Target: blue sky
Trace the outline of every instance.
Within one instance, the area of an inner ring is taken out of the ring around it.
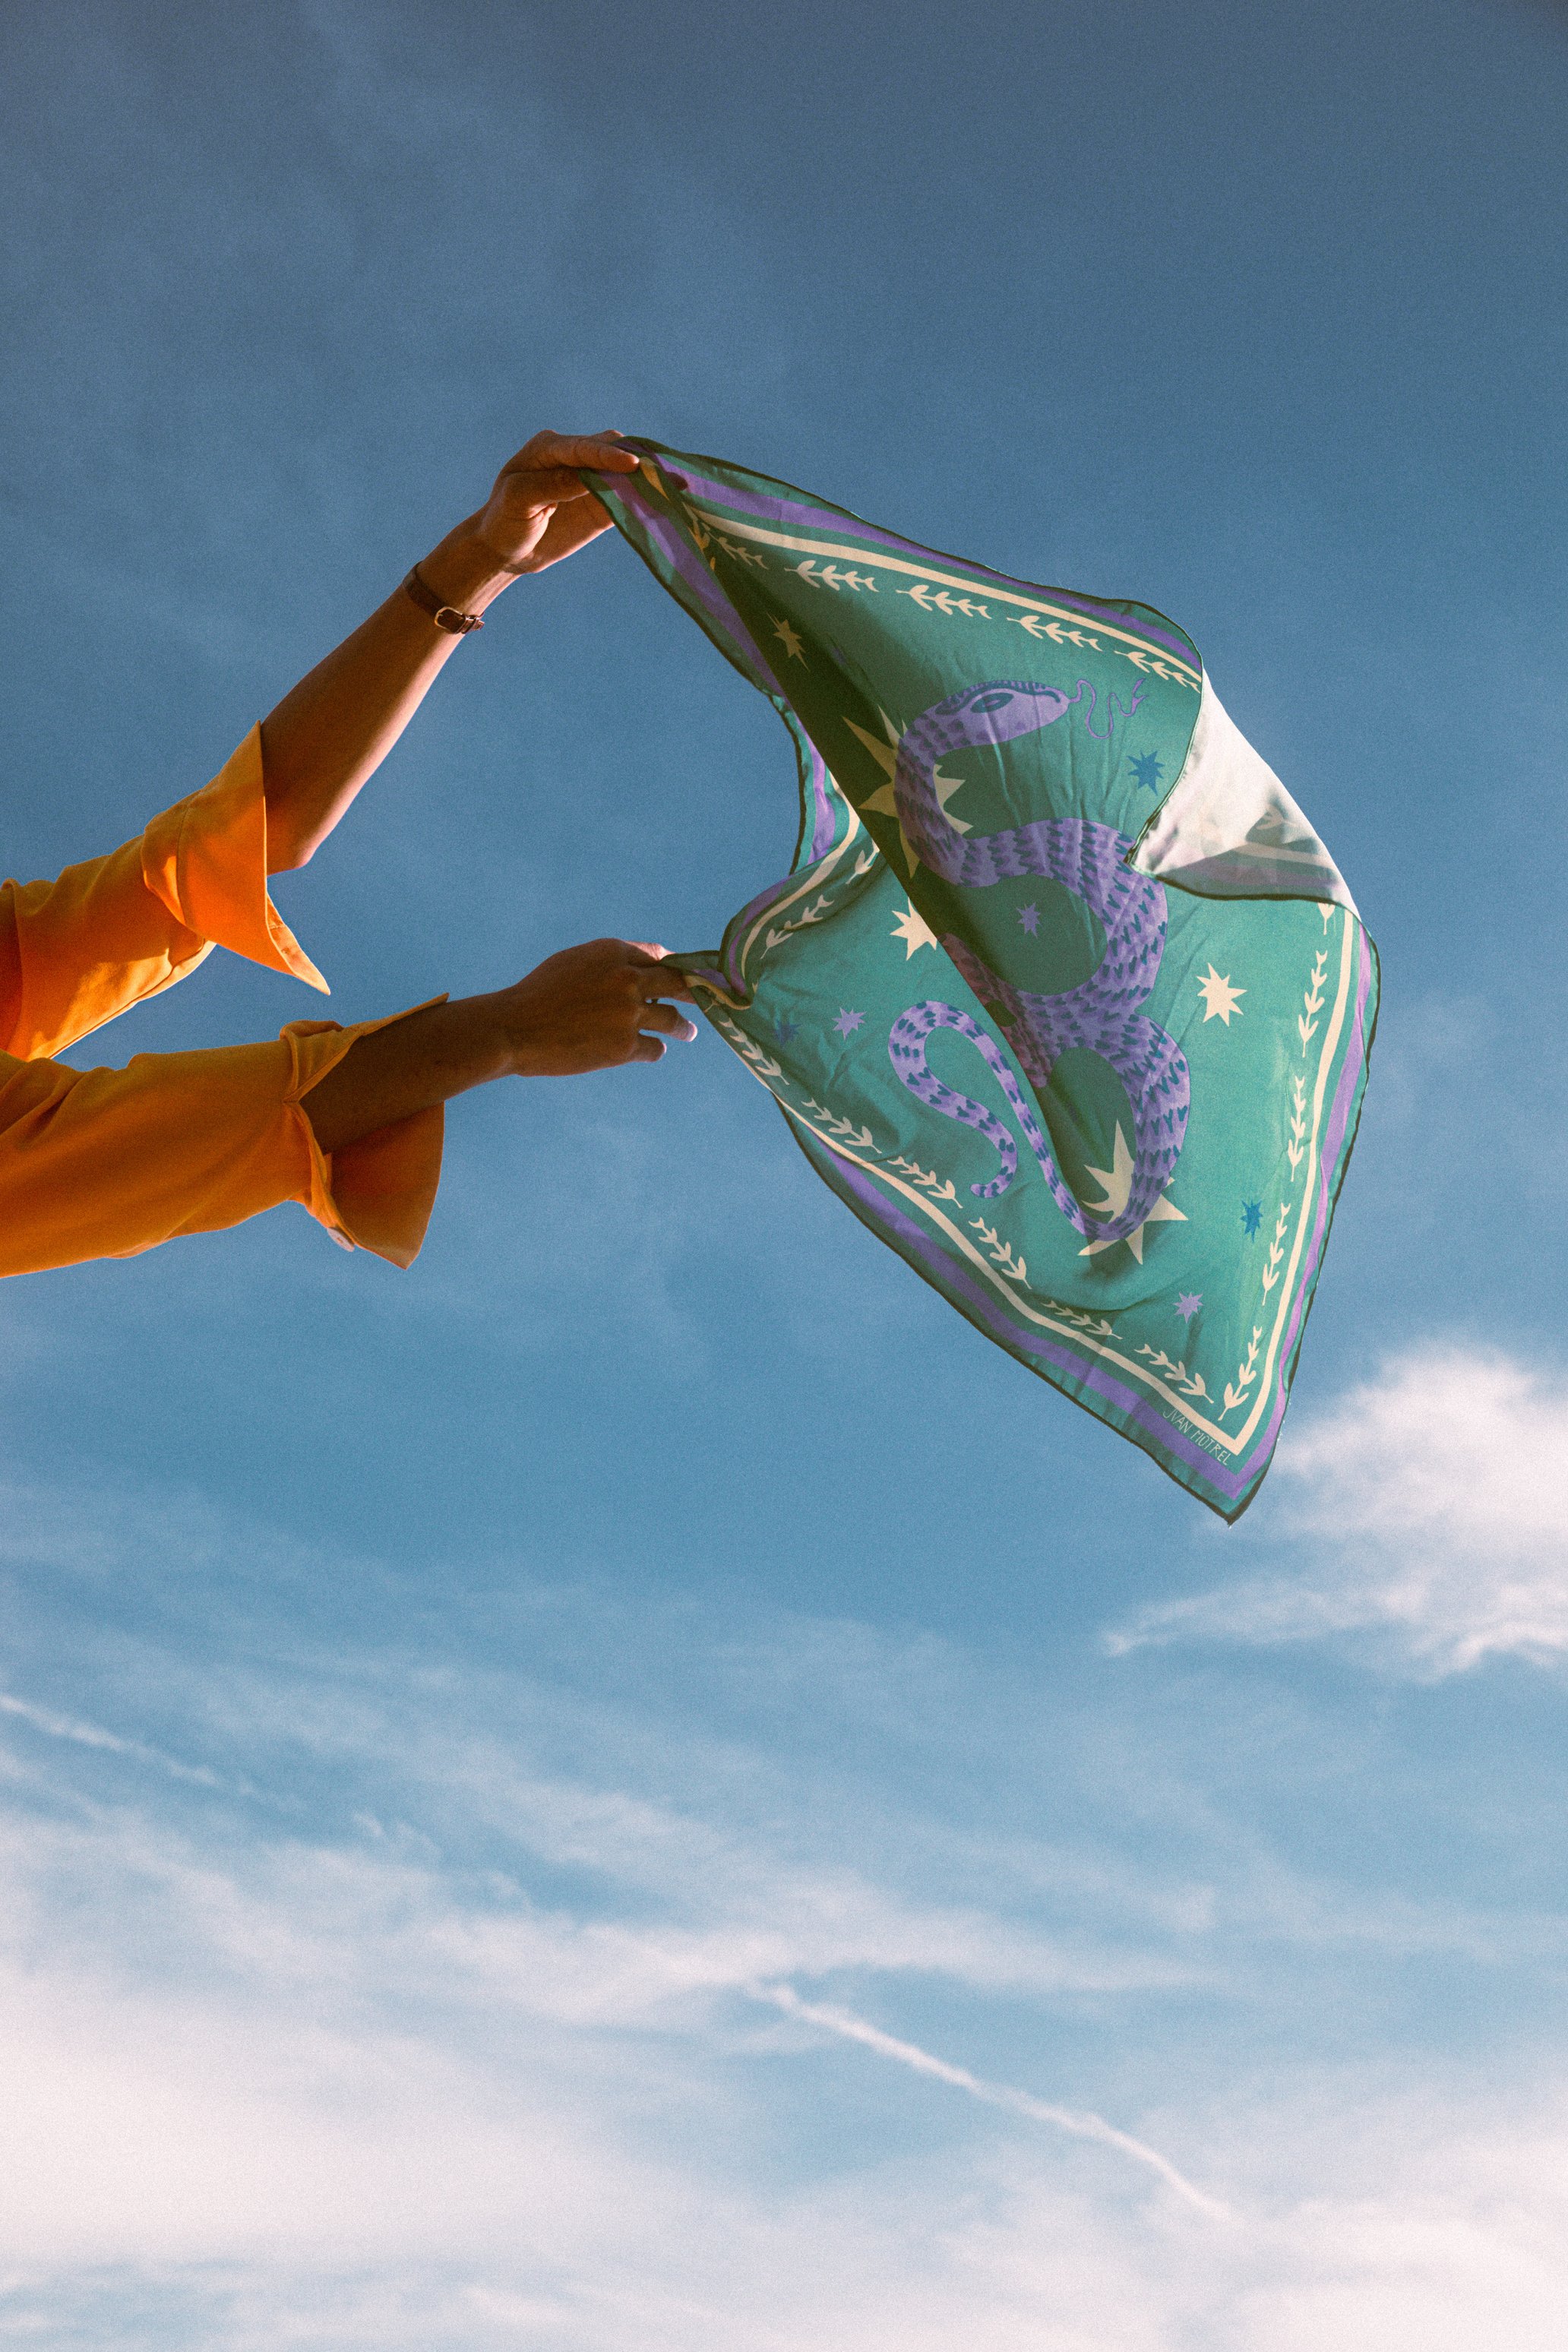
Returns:
[[[89,2347],[581,2352],[1459,2352],[1561,2342],[1568,2081],[1561,2034],[1568,1424],[1562,1202],[1564,486],[1565,19],[1545,5],[812,6],[16,5],[0,22],[5,868],[33,876],[117,841],[213,772],[254,719],[460,515],[531,430],[614,425],[776,472],[914,537],[1026,576],[1152,602],[1191,631],[1228,707],[1330,842],[1383,949],[1386,1002],[1364,1121],[1271,1485],[1231,1532],[983,1341],[841,1212],[714,1038],[652,1070],[486,1094],[456,1107],[432,1237],[411,1276],[336,1252],[297,1210],[142,1259],[13,1282],[4,1297],[0,1704],[0,2339]],[[615,541],[507,597],[329,849],[278,895],[347,1019],[511,978],[556,945],[606,930],[703,948],[792,846],[793,763],[778,725]],[[218,958],[88,1056],[265,1036],[318,1004],[283,979]]]

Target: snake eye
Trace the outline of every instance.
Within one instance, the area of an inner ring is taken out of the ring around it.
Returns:
[[[969,707],[973,713],[988,713],[1006,707],[1014,698],[1009,691],[990,691],[976,697]]]

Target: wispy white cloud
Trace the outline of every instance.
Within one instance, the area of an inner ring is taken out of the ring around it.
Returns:
[[[1144,1611],[1108,1637],[1113,1653],[1174,1640],[1216,1640],[1264,1645],[1338,1635],[1373,1636],[1384,1655],[1425,1674],[1451,1674],[1503,1654],[1546,1664],[1568,1654],[1568,1378],[1498,1352],[1455,1346],[1407,1352],[1286,1440],[1275,1475],[1295,1490],[1275,1526],[1298,1545],[1289,1566]]]
[[[1410,2051],[1331,2070],[1303,2048],[1252,2088],[1233,2039],[1245,2012],[1290,2027],[1322,2003],[1320,1955],[1369,1950],[1380,1986],[1400,1952],[1459,1951],[1468,1969],[1546,1953],[1547,1919],[1475,1921],[1452,1904],[1307,1881],[1155,1722],[1111,1761],[1102,1728],[935,1637],[563,1591],[527,1600],[494,1655],[322,1643],[300,1628],[289,1598],[347,1571],[189,1506],[61,1506],[13,1491],[5,1545],[24,1564],[95,1528],[73,1639],[42,1638],[17,1602],[9,1706],[0,1706],[0,1981],[7,2086],[0,2126],[0,2335],[123,2352],[472,2352],[491,2343],[579,2352],[805,2352],[844,2339],[876,2352],[1174,2352],[1174,2348],[1470,2352],[1494,2325],[1532,2352],[1561,2305],[1567,2125],[1536,2050],[1480,2096],[1431,2086],[1441,2067]],[[264,1562],[280,1612],[268,1635],[205,1649],[194,1611],[229,1556]],[[155,1566],[181,1641],[103,1631],[103,1600]]]
[[[68,1988],[44,2020],[19,2011],[20,2131],[44,2133],[36,2158],[6,2168],[19,2187],[0,2245],[0,2338],[142,2352],[247,2352],[297,2345],[319,2352],[465,2352],[494,2343],[578,2352],[816,2352],[823,2342],[851,2341],[874,2352],[1103,2352],[1209,2351],[1466,2352],[1499,2341],[1516,2352],[1555,2352],[1568,2279],[1568,2104],[1550,2092],[1455,2099],[1277,2073],[1268,2095],[1211,2107],[1187,2127],[1224,2168],[1237,2218],[1219,2231],[1178,2196],[1145,2202],[1120,2194],[1121,2150],[1102,2173],[1013,2135],[834,2165],[817,2183],[783,2179],[743,2144],[763,2120],[687,2074],[642,2080],[581,2065],[571,2081],[500,2059],[489,2071],[443,2064],[429,2038],[382,2036],[369,2019],[336,2041],[290,2042],[265,2015],[171,2003],[162,2011],[75,1998]],[[688,2128],[657,2163],[636,2147],[637,2105],[687,2107]]]
[[[0,1713],[9,1715],[54,1738],[67,1739],[85,1747],[151,1763],[172,1776],[213,1788],[219,1785],[218,1777],[206,1768],[188,1766],[138,1740],[127,1739],[93,1724],[82,1722],[0,1691]]]
[[[530,1900],[508,1870],[468,1868],[443,1851],[446,1802],[463,1803],[499,1752],[424,1744],[416,1684],[404,1684],[401,1724],[346,1707],[335,1750],[309,1706],[300,1726],[320,1770],[353,1753],[376,1767],[393,1803],[416,1811],[353,1845],[196,1812],[177,1827],[108,1779],[91,1795],[47,1772],[52,1753],[107,1774],[138,1760],[134,1744],[79,1717],[22,1703],[8,1719],[46,1743],[30,1781],[13,1785],[0,1835],[0,2008],[6,2019],[7,2097],[0,2110],[0,2172],[12,2183],[0,2217],[0,2336],[80,2305],[84,2343],[96,2292],[113,2277],[106,2343],[422,2347],[513,2340],[607,2352],[628,2337],[657,2347],[804,2347],[843,2327],[878,2352],[942,2346],[960,2326],[988,2348],[1080,2341],[1037,2331],[1047,2299],[997,2277],[946,2235],[1007,2200],[1005,2145],[975,2147],[976,2178],[953,2214],[942,2164],[912,2153],[927,2134],[915,2113],[908,2157],[868,2156],[854,2188],[768,2181],[766,2084],[789,2053],[750,2037],[734,2007],[763,1970],[942,1974],[1028,1992],[1106,1980],[990,1916],[910,1906],[855,1871],[751,1852],[737,1827],[681,1817],[656,1799],[500,1779],[487,1800],[499,1818],[522,1806],[513,1843],[637,1897],[644,1917],[609,1916],[591,1889]],[[1014,2114],[1138,2162],[1183,2194],[1183,2179],[1162,2155],[1099,2117],[1011,2093],[773,1981],[773,2004]],[[1097,2191],[1069,2174],[1040,2191],[1092,2210]]]

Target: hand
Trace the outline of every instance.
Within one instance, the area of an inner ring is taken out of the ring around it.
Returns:
[[[602,939],[556,953],[521,981],[490,999],[507,1038],[511,1073],[523,1076],[565,1076],[635,1062],[657,1062],[664,1055],[666,1037],[695,1040],[697,1028],[664,999],[691,1000],[691,991],[679,971],[662,966],[666,950],[658,945]]]
[[[511,571],[539,572],[572,553],[611,527],[611,517],[580,478],[577,468],[625,473],[636,470],[639,461],[634,452],[621,446],[619,435],[612,431],[587,436],[567,436],[549,432],[537,433],[499,474],[488,502],[474,519],[478,538]]]
[[[262,733],[269,872],[307,863],[399,737],[438,672],[464,638],[441,631],[398,588],[358,630],[315,668],[267,716]],[[504,592],[519,570],[539,571],[608,530],[610,518],[574,469],[628,474],[639,462],[614,433],[579,437],[536,434],[502,471],[485,506],[452,530],[419,563],[426,584],[445,603],[479,616]]]
[[[492,994],[427,1005],[357,1038],[304,1098],[320,1147],[328,1153],[481,1085],[510,1076],[563,1076],[663,1057],[667,1036],[694,1039],[697,1029],[665,999],[691,997],[681,974],[663,965],[662,947],[604,938],[555,954],[511,988]]]

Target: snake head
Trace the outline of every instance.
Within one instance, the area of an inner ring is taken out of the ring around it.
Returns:
[[[1055,688],[1035,682],[999,680],[964,690],[938,705],[933,715],[947,720],[960,741],[976,745],[997,744],[1037,730],[1058,719],[1075,700]]]

